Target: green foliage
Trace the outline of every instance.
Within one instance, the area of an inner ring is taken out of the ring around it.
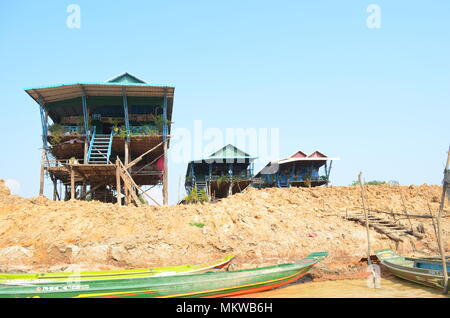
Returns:
[[[143,194],[138,194],[137,196],[141,203],[143,204],[147,204],[146,200],[144,199]]]
[[[61,142],[62,137],[64,133],[64,129],[62,125],[55,123],[50,126],[49,126],[48,130],[51,135],[50,142],[53,144],[57,144]]]
[[[305,184],[307,187],[311,187],[312,182],[311,181],[312,176],[310,172],[308,172],[303,175],[303,180]]]
[[[194,226],[201,228],[202,228],[206,225],[203,223],[190,222],[189,225]]]
[[[381,185],[386,184],[395,185],[399,185],[399,182],[395,180],[392,180],[388,182],[384,181],[374,180],[366,182],[365,181],[365,185]],[[359,180],[354,180],[350,186],[356,186],[360,185],[360,184]]]
[[[150,125],[146,125],[142,126],[142,131],[143,135],[151,135],[149,136],[156,134],[157,134],[157,130],[156,132],[155,129]]]
[[[119,133],[120,128],[119,127],[120,120],[119,119],[116,119],[112,120],[113,127],[112,128],[112,129],[115,135]]]
[[[225,176],[222,176],[218,177],[216,181],[218,189],[219,187],[220,189],[220,185],[224,182],[226,177]]]
[[[200,190],[199,191],[195,185],[194,187],[186,197],[185,195],[185,201],[190,204],[195,203],[200,203],[209,201],[209,198],[205,190],[204,189]]]
[[[171,122],[168,120],[164,121],[163,116],[161,115],[152,115],[152,118],[156,127],[157,131],[160,133],[162,133],[162,130],[165,122],[167,125]]]
[[[117,133],[120,138],[125,138],[127,135],[127,131],[125,126],[120,126],[118,129],[118,133]]]

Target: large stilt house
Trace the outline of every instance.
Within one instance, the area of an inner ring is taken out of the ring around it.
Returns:
[[[268,163],[254,178],[259,182],[255,182],[254,186],[259,188],[272,187],[289,187],[293,186],[298,187],[305,187],[325,185],[329,184],[330,180],[330,176],[333,160],[339,160],[339,158],[332,158],[327,156],[319,151],[315,151],[308,155],[300,150],[288,157]]]
[[[174,95],[174,87],[149,84],[128,73],[124,73],[105,82],[93,83],[75,83],[31,88],[25,90],[38,104],[40,108],[42,127],[42,140],[43,144],[40,191],[43,195],[44,175],[48,176],[53,182],[53,196],[55,200],[72,199],[94,199],[107,202],[117,202],[121,204],[141,204],[154,201],[143,188],[162,184],[163,203],[168,205],[167,182],[167,156]]]
[[[253,172],[253,162],[256,158],[252,157],[229,143],[228,145],[215,152],[206,158],[189,162],[187,168],[185,186],[188,195],[194,188],[198,191],[203,191],[211,198],[223,198],[229,195],[240,192],[246,188],[252,182]]]

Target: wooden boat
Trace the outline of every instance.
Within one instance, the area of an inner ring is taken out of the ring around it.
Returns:
[[[317,263],[325,258],[329,254],[326,252],[311,253],[305,258],[294,263],[245,270],[233,271],[210,272],[199,274],[131,278],[73,282],[57,282],[50,284],[29,283],[25,284],[0,284],[0,297],[38,297],[69,298],[114,298],[118,297],[137,298],[158,297],[162,298],[173,297],[217,297],[232,296],[262,291],[285,285],[295,281],[301,277]]]
[[[444,285],[444,280],[442,268],[442,263],[436,258],[410,258],[401,256],[391,249],[383,249],[379,250],[376,250],[375,253],[382,264],[395,276],[417,283],[431,287],[442,289]],[[446,262],[448,271],[450,268],[450,262]]]
[[[227,266],[234,258],[234,256],[227,256],[219,260],[212,262],[195,265],[186,265],[166,267],[161,267],[145,268],[125,270],[117,270],[97,271],[73,273],[69,272],[41,273],[0,273],[0,283],[49,283],[73,281],[91,281],[100,280],[121,279],[145,277],[149,277],[153,276],[157,277],[161,276],[178,275],[182,275],[198,273],[209,271],[219,270]]]

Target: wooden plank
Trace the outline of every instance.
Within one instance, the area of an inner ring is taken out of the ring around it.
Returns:
[[[70,199],[73,200],[75,199],[75,176],[73,167],[71,167],[70,170],[70,174],[71,190],[71,195]]]
[[[156,146],[147,151],[126,165],[125,168],[127,170],[133,166],[137,163],[142,160],[143,157],[156,149],[161,146],[164,142],[161,142]]]
[[[116,182],[117,202],[120,207],[122,205],[121,200],[121,188],[120,175],[120,171],[118,165],[116,168]]]
[[[130,174],[125,169],[125,168],[119,158],[117,162],[122,178],[127,184],[128,182],[127,186],[129,190],[130,195],[132,196],[133,200],[135,200],[138,205],[142,204],[141,203],[134,190],[135,189],[139,191],[143,194],[149,198],[158,205],[161,205],[149,195],[141,188],[136,184]]]

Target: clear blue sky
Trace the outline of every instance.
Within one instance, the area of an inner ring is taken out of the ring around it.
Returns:
[[[397,180],[402,184],[439,184],[450,139],[450,2],[446,0],[424,1],[350,1],[233,1],[54,1],[3,1],[0,5],[0,61],[2,154],[0,158],[0,178],[19,180],[20,194],[29,197],[38,193],[41,138],[41,128],[38,107],[23,89],[28,87],[81,81],[103,81],[119,73],[127,71],[151,83],[169,84],[176,87],[173,119],[175,127],[192,128],[194,119],[202,119],[205,127],[255,127],[280,128],[280,156],[286,156],[301,148],[308,153],[317,149],[342,159],[334,163],[331,178],[334,185],[349,185],[362,170],[368,180]],[[185,174],[186,165],[170,163],[170,199],[172,203],[177,199],[178,179]],[[67,6],[73,2],[81,7],[81,29],[71,29],[66,26]],[[381,7],[381,29],[368,29],[366,7],[373,2]]]

